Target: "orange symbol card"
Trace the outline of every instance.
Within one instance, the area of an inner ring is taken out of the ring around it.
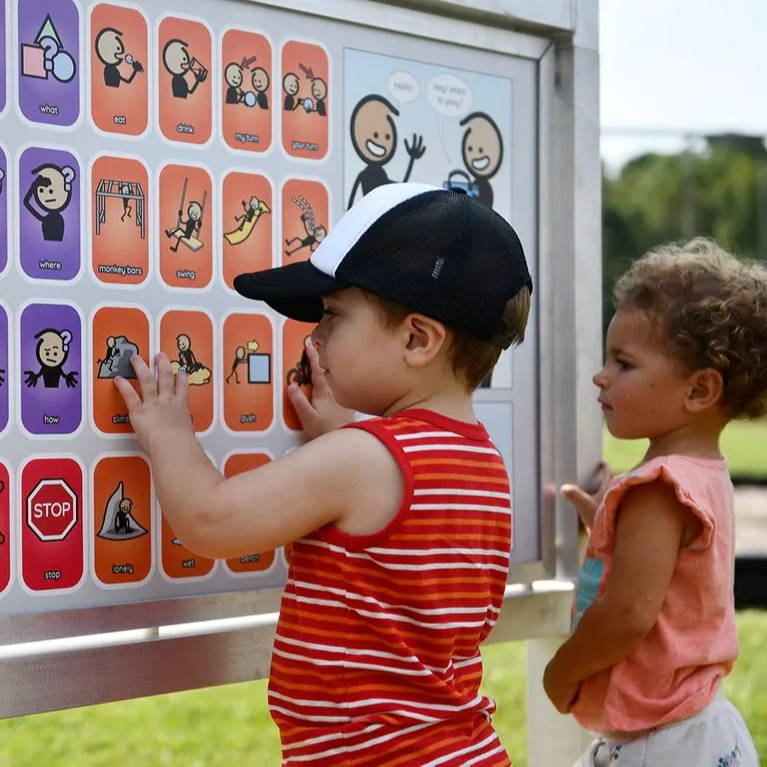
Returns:
[[[282,265],[308,259],[327,235],[329,224],[329,194],[323,183],[304,179],[289,179],[283,184],[281,199],[282,236],[281,253],[281,261]]]
[[[269,428],[273,422],[274,402],[273,366],[274,362],[273,330],[270,320],[264,315],[237,313],[226,316],[223,326],[223,370],[227,372],[223,385],[224,420],[228,428],[234,431],[262,431]]]
[[[274,550],[263,553],[252,553],[226,560],[226,566],[232,573],[245,573],[262,572],[269,569],[273,563],[275,558]],[[267,463],[271,460],[269,456],[263,453],[235,453],[228,457],[224,466],[224,475],[228,478],[237,474],[257,468]]]
[[[214,404],[213,381],[213,326],[211,318],[205,312],[186,310],[171,310],[164,313],[160,319],[160,350],[169,356],[174,374],[183,368],[186,373],[189,387],[189,404],[195,432],[206,432],[213,424]]]
[[[299,384],[307,397],[311,397],[311,382],[309,361],[306,352],[306,344],[315,325],[311,323],[304,323],[289,319],[283,324],[282,339],[282,379],[281,383],[283,420],[286,427],[292,430],[301,430],[301,424],[287,395],[287,385],[293,383]]]
[[[224,141],[234,149],[261,152],[268,150],[272,140],[272,115],[273,101],[272,78],[273,69],[271,44],[263,35],[230,28],[224,35],[222,40],[221,79],[222,130]]]
[[[169,286],[187,288],[203,288],[211,282],[213,271],[212,181],[209,174],[200,167],[169,164],[163,167],[159,176],[159,195],[160,199],[158,229],[159,263],[162,280]]]
[[[152,498],[149,466],[144,459],[138,456],[114,456],[100,459],[93,470],[93,494],[94,570],[96,578],[103,584],[115,585],[141,582],[148,577],[152,564],[151,528],[152,524]]]
[[[178,579],[187,578],[200,578],[210,573],[215,565],[215,560],[197,555],[189,551],[183,544],[182,540],[176,536],[163,515],[161,525],[162,530],[161,543],[162,565],[164,573],[170,578]]]
[[[93,403],[93,419],[95,427],[104,433],[131,433],[132,429],[124,403],[114,383],[114,378],[120,376],[129,380],[138,391],[138,383],[130,359],[136,354],[150,364],[152,358],[149,346],[149,319],[141,309],[127,306],[102,306],[93,314],[91,334],[91,360]]]
[[[160,21],[158,32],[158,50],[157,54],[159,123],[162,134],[169,140],[203,145],[210,139],[212,130],[212,84],[209,77],[209,71],[212,59],[212,44],[210,31],[203,23],[187,19],[169,16]]]
[[[145,17],[137,10],[107,3],[101,3],[92,9],[90,21],[91,107],[92,119],[96,126],[103,131],[137,136],[145,132],[148,122],[148,77],[146,69],[148,58],[148,29]]]
[[[101,156],[94,161],[91,172],[93,196],[91,201],[92,235],[92,268],[95,276],[102,282],[134,285],[142,282],[148,277],[149,261],[149,193],[148,172],[140,161],[121,157]]]
[[[281,62],[282,81],[281,88],[282,142],[285,150],[290,156],[315,159],[323,158],[328,151],[329,89],[329,67],[327,54],[320,46],[297,41],[289,41],[282,47]]]
[[[234,278],[241,273],[272,268],[272,188],[268,179],[261,175],[241,172],[230,172],[224,177],[222,194],[223,204],[223,277],[228,287],[232,288]]]

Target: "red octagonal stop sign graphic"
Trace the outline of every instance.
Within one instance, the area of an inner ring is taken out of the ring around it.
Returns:
[[[78,502],[77,495],[63,479],[42,479],[27,498],[27,512],[26,521],[29,526],[42,541],[54,541],[63,540],[75,526],[78,518]]]
[[[58,590],[72,588],[80,584],[84,571],[84,539],[82,515],[83,478],[81,466],[74,458],[47,457],[28,460],[21,472],[21,573],[24,584],[30,589],[37,591]]]

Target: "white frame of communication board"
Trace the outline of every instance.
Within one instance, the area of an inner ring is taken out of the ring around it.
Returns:
[[[490,641],[552,637],[567,632],[577,554],[576,518],[560,501],[554,487],[579,475],[599,458],[600,423],[589,378],[601,355],[600,181],[598,105],[597,0],[292,0],[290,12],[489,52],[532,61],[537,70],[537,236],[538,270],[535,299],[538,342],[538,407],[540,560],[512,567],[506,605]],[[0,718],[252,679],[267,676],[279,601],[279,587],[0,618]],[[477,394],[477,402],[502,401],[504,393],[487,390]],[[239,0],[283,9],[282,0]]]

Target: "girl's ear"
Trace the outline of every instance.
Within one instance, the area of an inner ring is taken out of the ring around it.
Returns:
[[[429,364],[439,353],[446,341],[447,333],[445,326],[438,321],[421,314],[410,314],[403,321],[403,330],[405,334],[405,345],[404,354],[406,362],[412,367],[421,368]]]
[[[686,410],[692,414],[699,413],[716,405],[721,401],[723,394],[723,379],[720,372],[711,368],[704,368],[694,371],[688,378],[689,387],[684,402]]]

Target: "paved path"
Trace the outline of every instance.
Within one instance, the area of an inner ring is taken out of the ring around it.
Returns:
[[[741,552],[763,551],[767,556],[767,487],[745,486],[738,486],[735,490],[736,540],[736,551]]]

